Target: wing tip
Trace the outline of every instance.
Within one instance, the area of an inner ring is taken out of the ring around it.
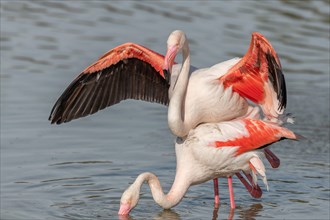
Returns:
[[[59,114],[59,107],[60,107],[62,103],[62,99],[63,93],[58,99],[54,105],[48,118],[48,120],[49,120],[51,124],[56,124],[54,123],[59,124],[57,123],[58,121],[61,117],[58,117],[62,114]]]
[[[304,136],[295,132],[294,133],[296,139],[294,139],[298,141],[302,140],[306,140],[308,139]]]
[[[261,33],[257,32],[252,32],[252,36],[255,37],[259,37],[264,38],[264,37]]]
[[[51,118],[51,114],[48,118],[48,121],[50,121],[50,124],[54,124],[54,121],[52,117]]]
[[[56,117],[53,115],[53,111],[48,118],[48,121],[50,121],[50,124],[61,124],[62,122],[61,118]]]
[[[281,67],[281,64],[278,56],[274,48],[268,39],[262,34],[258,32],[253,32],[252,35],[252,43],[250,44],[259,44],[262,48],[264,44],[265,45],[267,46],[263,49],[265,53],[268,53],[272,55],[275,59],[277,64]]]
[[[268,39],[262,34],[258,32],[253,32],[252,35],[252,39],[256,39],[255,40],[257,39],[262,40],[263,43],[265,43],[271,47],[272,47]]]
[[[268,65],[268,71],[269,75],[268,76],[271,83],[277,95],[278,102],[277,111],[281,111],[285,109],[287,105],[287,95],[285,78],[280,63],[276,61],[279,61],[273,54],[268,52],[267,54],[266,52],[266,58]]]
[[[52,125],[55,124],[57,125],[71,121],[73,119],[67,120],[63,120],[62,117],[56,117],[58,118],[54,117],[51,117],[53,118],[49,117],[49,119],[48,119]]]

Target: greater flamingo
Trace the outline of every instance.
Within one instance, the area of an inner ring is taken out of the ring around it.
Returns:
[[[137,205],[141,186],[146,181],[149,185],[155,202],[163,208],[168,209],[178,204],[181,200],[190,186],[202,183],[215,178],[224,177],[228,177],[228,181],[230,196],[230,202],[231,208],[235,208],[234,195],[232,187],[231,176],[240,172],[249,173],[252,175],[252,181],[255,186],[257,179],[257,173],[261,176],[268,189],[264,165],[260,159],[263,154],[259,149],[265,146],[278,141],[284,138],[297,139],[296,135],[288,129],[283,127],[276,123],[268,122],[255,118],[244,118],[225,122],[215,123],[208,123],[202,124],[191,130],[186,138],[177,137],[175,147],[177,162],[176,173],[174,182],[168,194],[164,195],[162,188],[158,179],[154,174],[148,172],[140,174],[135,181],[122,195],[120,208],[118,214],[121,215],[128,215],[131,210]]]
[[[111,50],[102,56],[94,63],[85,69],[68,87],[59,98],[52,109],[49,119],[52,123],[58,124],[94,113],[101,109],[129,98],[168,104],[170,98],[168,117],[169,127],[174,134],[180,137],[186,136],[190,130],[201,123],[212,122],[218,122],[244,116],[250,108],[245,98],[249,99],[260,105],[269,119],[276,119],[278,115],[283,113],[286,103],[286,91],[284,77],[281,71],[281,66],[274,49],[266,39],[259,33],[253,33],[251,43],[248,51],[242,59],[233,59],[213,66],[209,68],[197,70],[194,67],[190,68],[190,59],[188,42],[185,35],[182,31],[174,31],[168,38],[168,50],[165,57],[140,45],[129,43],[121,45]],[[279,160],[269,149],[265,149],[266,156],[273,167],[279,167]],[[183,64],[174,64],[175,55],[182,50]],[[217,180],[214,180],[215,194],[215,202],[218,203]]]

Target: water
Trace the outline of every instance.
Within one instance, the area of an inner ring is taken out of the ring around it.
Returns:
[[[213,188],[211,182],[192,187],[178,206],[169,211],[163,211],[153,200],[148,187],[142,187],[142,197],[137,207],[131,214],[132,219],[286,219],[329,219],[329,44],[329,1],[271,1],[263,2],[245,1],[217,2],[209,1],[175,2],[85,1],[1,1],[1,181],[1,219],[116,219],[121,194],[140,172],[150,171],[157,174],[166,192],[171,186],[175,171],[175,159],[172,136],[167,126],[166,116],[167,110],[165,106],[135,101],[126,101],[91,116],[58,126],[49,124],[47,119],[53,104],[75,76],[100,55],[115,46],[128,41],[139,43],[161,53],[165,53],[167,36],[173,29],[183,29],[189,37],[193,66],[205,67],[246,53],[252,31],[259,31],[269,39],[279,54],[286,77],[288,90],[288,112],[295,113],[296,125],[289,127],[308,139],[299,142],[285,141],[275,144],[272,149],[281,159],[281,168],[273,170],[267,163],[270,192],[264,191],[262,199],[252,199],[235,177],[234,184],[238,208],[230,214],[227,186],[225,178],[220,180],[220,195],[222,204],[219,210],[213,210]]]

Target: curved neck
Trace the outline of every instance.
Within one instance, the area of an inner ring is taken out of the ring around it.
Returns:
[[[181,137],[185,137],[188,133],[191,128],[191,126],[185,122],[185,117],[184,113],[185,111],[184,106],[187,87],[189,78],[190,58],[190,54],[189,50],[188,41],[186,40],[182,49],[183,63],[181,69],[176,76],[171,77],[171,84],[170,88],[173,95],[170,100],[168,114],[168,123],[171,130],[175,135]],[[172,79],[176,79],[175,83]]]
[[[136,188],[138,194],[139,194],[142,184],[146,181],[151,189],[152,195],[156,203],[165,209],[168,209],[178,204],[181,200],[188,189],[190,185],[190,183],[185,180],[184,176],[178,176],[178,171],[177,173],[173,184],[168,194],[166,196],[164,193],[160,184],[159,180],[153,173],[147,172],[139,175],[133,184]]]

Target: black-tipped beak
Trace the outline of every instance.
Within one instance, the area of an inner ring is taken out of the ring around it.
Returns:
[[[170,84],[170,75],[171,75],[169,70],[165,69],[163,69],[164,76],[166,81],[167,81],[168,84]]]

